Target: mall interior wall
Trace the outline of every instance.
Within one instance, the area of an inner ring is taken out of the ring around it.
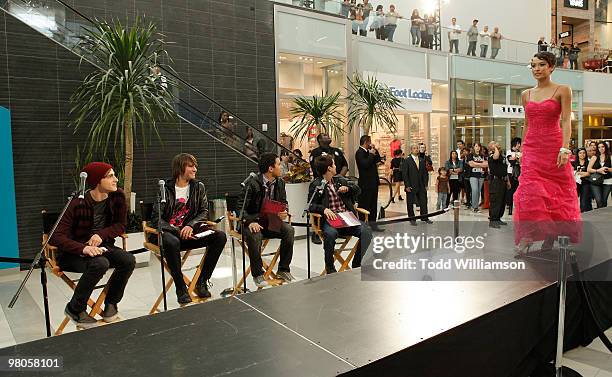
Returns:
[[[545,36],[549,41],[551,20],[550,14],[551,6],[551,0],[514,0],[510,1],[504,0],[440,0],[442,5],[441,10],[442,26],[447,27],[450,23],[452,17],[456,17],[459,25],[465,30],[470,26],[474,17],[480,20],[479,26],[489,25],[491,31],[494,26],[499,26],[502,34],[510,39],[536,43],[540,36]],[[404,1],[390,0],[375,0],[370,2],[375,6],[381,4],[387,12],[390,4],[394,4],[397,11],[407,19],[409,19],[413,9],[419,9],[421,14],[432,11],[438,2],[437,0],[408,0]],[[408,20],[400,21],[394,37],[399,41],[410,41],[410,24]]]
[[[75,157],[77,145],[84,145],[85,133],[75,133],[69,126],[69,97],[92,67],[79,63],[77,56],[48,39],[10,15],[0,11],[0,105],[11,110],[16,201],[20,256],[25,257],[34,255],[40,247],[41,233],[41,210],[58,211],[75,185],[73,179],[77,175]],[[87,15],[106,18],[134,16],[136,12],[156,21],[167,39],[177,43],[169,49],[180,75],[255,127],[267,122],[270,135],[276,135],[275,76],[273,18],[273,4],[266,0],[254,0],[230,2],[198,1],[200,9],[189,8],[194,2],[180,1],[80,1],[75,1],[77,9]],[[154,138],[146,150],[140,144],[135,149],[133,190],[137,195],[137,200],[154,201],[157,180],[167,178],[171,173],[170,159],[179,152],[192,152],[200,162],[199,177],[206,183],[210,198],[239,192],[239,184],[254,166],[242,157],[185,123],[178,122],[171,124],[160,124],[161,144]]]

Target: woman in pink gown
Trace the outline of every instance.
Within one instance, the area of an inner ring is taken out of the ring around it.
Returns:
[[[520,184],[514,196],[515,209],[513,219],[516,245],[518,254],[527,253],[533,241],[544,241],[542,249],[551,249],[557,236],[569,236],[572,243],[581,242],[581,217],[572,167],[568,162],[571,153],[569,147],[571,132],[571,113],[572,93],[569,87],[552,82],[550,77],[555,68],[555,55],[548,52],[540,52],[531,60],[531,67],[534,78],[538,81],[536,86],[523,92],[522,100],[526,115],[522,148]]]

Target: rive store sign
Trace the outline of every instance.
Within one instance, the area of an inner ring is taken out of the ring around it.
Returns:
[[[366,71],[362,73],[364,78],[371,77],[375,77],[381,82],[387,85],[394,95],[401,100],[404,110],[411,112],[432,112],[432,101],[433,97],[431,80],[414,77],[371,72]]]

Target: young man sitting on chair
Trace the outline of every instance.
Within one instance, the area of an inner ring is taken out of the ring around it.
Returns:
[[[181,250],[195,249],[205,247],[207,251],[202,258],[204,259],[201,274],[198,279],[194,292],[201,298],[211,298],[208,282],[211,276],[226,243],[226,235],[223,231],[214,230],[212,234],[199,238],[195,237],[194,227],[197,231],[201,224],[208,220],[208,203],[206,189],[204,183],[196,179],[197,161],[193,154],[181,153],[174,157],[172,163],[173,178],[165,181],[165,189],[166,203],[161,203],[161,225],[163,232],[162,238],[164,255],[175,285],[178,303],[182,305],[192,302],[181,269]],[[153,227],[157,228],[158,216],[157,205],[154,206],[151,222]],[[156,237],[150,242],[158,242]]]
[[[294,240],[294,228],[284,221],[289,216],[286,209],[276,214],[262,214],[265,200],[279,202],[287,206],[288,204],[286,197],[285,184],[281,177],[281,167],[279,157],[273,153],[263,153],[258,164],[260,172],[257,176],[249,180],[244,188],[239,201],[239,207],[241,207],[245,192],[248,188],[248,195],[245,202],[244,213],[245,226],[244,235],[248,248],[251,271],[255,285],[260,289],[269,285],[264,276],[261,254],[262,237],[280,239],[280,259],[276,276],[281,280],[289,282],[295,279],[290,272],[290,264],[292,259]]]
[[[127,210],[124,192],[116,186],[118,181],[111,165],[101,162],[92,162],[84,167],[83,171],[87,173],[87,183],[90,189],[85,194],[84,199],[75,199],[70,203],[49,244],[57,247],[59,252],[58,263],[60,268],[65,271],[82,273],[70,302],[66,305],[65,312],[80,328],[89,328],[97,325],[97,321],[86,313],[87,303],[94,289],[109,268],[115,269],[108,282],[108,290],[105,300],[105,307],[102,315],[104,322],[111,322],[119,318],[117,305],[123,297],[125,287],[135,267],[135,257],[122,249],[114,246],[115,238],[125,233],[127,221]]]
[[[321,228],[324,238],[325,269],[327,274],[337,272],[334,263],[334,252],[335,242],[338,236],[353,236],[359,238],[360,246],[354,256],[352,263],[353,268],[360,267],[362,258],[370,244],[372,239],[372,233],[368,225],[361,221],[359,225],[350,227],[334,228],[327,220],[336,220],[338,213],[347,212],[355,212],[355,199],[361,191],[358,185],[337,174],[335,164],[330,155],[318,157],[315,161],[315,168],[320,176],[310,184],[308,199],[314,194],[309,210],[313,213],[317,213],[323,216]],[[323,190],[319,190],[323,183]]]

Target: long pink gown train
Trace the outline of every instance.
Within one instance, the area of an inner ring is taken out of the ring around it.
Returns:
[[[515,240],[517,246],[522,239],[536,241],[548,239],[555,239],[561,235],[569,235],[571,243],[577,243],[581,241],[582,233],[581,215],[579,205],[576,186],[570,162],[561,168],[557,167],[557,161],[559,150],[562,145],[562,130],[560,126],[561,105],[556,99],[551,98],[540,102],[529,101],[525,109],[528,125],[528,131],[524,138],[522,146],[521,171],[518,188],[514,195],[514,213],[513,217]]]

